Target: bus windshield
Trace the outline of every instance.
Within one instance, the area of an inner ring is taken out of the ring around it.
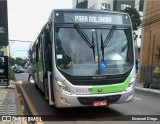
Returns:
[[[57,67],[66,73],[77,76],[79,75],[83,76],[113,75],[125,73],[127,71],[133,66],[133,53],[131,52],[132,46],[131,30],[127,28],[112,28],[114,27],[106,28],[98,28],[94,27],[88,28],[84,28],[79,27],[78,30],[75,26],[73,27],[58,27],[56,28],[55,37],[55,43],[56,63]]]

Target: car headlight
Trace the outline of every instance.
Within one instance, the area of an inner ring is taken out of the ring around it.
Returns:
[[[129,83],[126,88],[125,91],[127,91],[131,90],[134,85],[134,84],[136,80],[136,76],[133,76],[129,82]]]
[[[60,91],[66,94],[69,94],[70,95],[74,93],[61,81],[57,80],[56,82],[58,87]]]

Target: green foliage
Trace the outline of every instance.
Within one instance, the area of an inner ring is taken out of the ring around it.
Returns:
[[[9,57],[9,62],[11,66],[15,65],[16,63],[15,59],[11,57]]]
[[[124,10],[123,11],[123,12],[128,13],[130,15],[132,23],[133,29],[133,31],[139,30],[138,29],[140,26],[142,21],[141,21],[140,17],[141,17],[139,13],[135,8],[131,7],[132,8],[128,7]]]
[[[142,22],[140,18],[141,18],[140,14],[139,13],[135,8],[131,7],[132,8],[128,7],[124,10],[123,11],[123,12],[128,13],[130,16],[132,23],[133,31],[139,30],[137,29],[140,27],[141,23]],[[135,41],[137,38],[137,36],[135,32],[133,32],[134,38]]]
[[[23,59],[18,57],[17,59],[16,57],[16,63],[17,65],[21,65],[21,67],[24,63]]]
[[[15,78],[13,70],[9,69],[8,76],[9,76],[9,80],[15,80]]]
[[[16,64],[21,66],[24,67],[28,60],[29,59],[25,59],[19,58],[19,57],[15,59],[15,58],[10,57],[9,60],[10,66],[14,66]]]

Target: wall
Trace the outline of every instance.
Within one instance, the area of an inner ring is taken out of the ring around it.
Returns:
[[[142,82],[149,82],[150,84],[154,68],[157,66],[160,66],[160,61],[156,56],[157,53],[159,53],[157,49],[158,46],[160,46],[160,22],[159,17],[160,19],[160,1],[150,0],[146,0],[146,1],[145,5],[146,3],[144,18],[142,25],[143,23],[142,44],[141,61],[140,72],[140,76],[139,81]]]
[[[0,52],[0,56],[8,56],[8,47],[6,46],[1,46]]]

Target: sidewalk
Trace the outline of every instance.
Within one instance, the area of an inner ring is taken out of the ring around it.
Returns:
[[[160,94],[160,89],[146,88],[143,87],[143,83],[136,82],[135,87],[135,89],[140,90],[146,91],[154,93],[156,93]]]
[[[8,88],[4,87],[0,87],[0,115],[17,115],[16,107],[16,103],[14,89],[15,87],[13,83],[11,83],[11,84]]]
[[[16,95],[17,95],[15,91],[16,90],[15,87],[15,82],[12,81],[8,87],[7,89],[5,86],[0,86],[0,120],[6,124],[9,124],[10,121],[9,120],[11,119],[10,116],[14,116],[19,114],[18,109],[20,108],[17,108],[17,102]],[[15,121],[15,124],[21,124],[21,122],[19,121]],[[6,120],[6,116],[8,116],[7,118]],[[4,121],[1,120],[3,119]],[[13,122],[12,124],[14,124]]]

